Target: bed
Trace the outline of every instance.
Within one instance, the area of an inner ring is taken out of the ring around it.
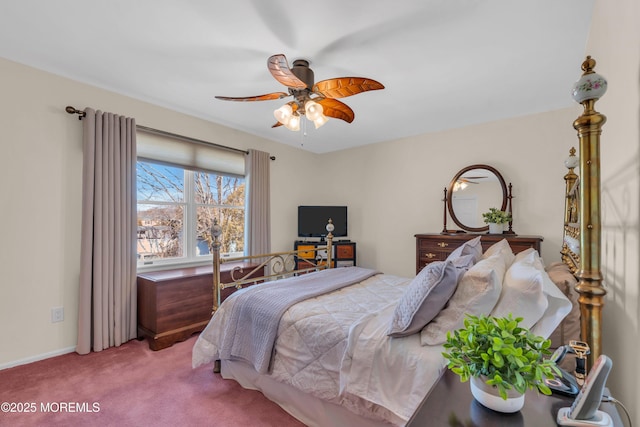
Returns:
[[[566,186],[563,262],[546,267],[534,248],[515,254],[504,239],[483,252],[479,236],[456,249],[447,260],[431,264],[414,277],[399,277],[360,267],[331,268],[332,237],[329,223],[326,247],[318,247],[319,262],[302,271],[294,270],[296,251],[248,257],[269,272],[265,277],[248,279],[254,272],[239,270],[232,283],[219,283],[220,258],[218,237],[221,230],[214,228],[214,313],[211,321],[199,337],[193,349],[193,367],[211,363],[224,379],[234,379],[244,387],[258,390],[307,426],[372,426],[405,425],[443,373],[446,364],[441,354],[446,332],[461,326],[465,313],[503,315],[511,312],[524,318],[524,324],[540,335],[554,338],[560,345],[570,338],[563,322],[568,315],[577,314],[581,337],[592,346],[592,357],[599,355],[599,312],[604,292],[600,283],[592,283],[572,294],[574,285],[585,281],[585,245],[590,244],[590,254],[600,243],[594,238],[593,221],[584,221],[584,215],[595,216],[582,202],[585,197],[592,199],[599,194],[599,186],[585,186],[578,192],[577,179]],[[220,291],[231,286],[241,289],[220,304]],[[591,134],[580,138],[583,153],[596,142]],[[585,101],[585,114],[593,116],[593,102]],[[589,224],[588,238],[583,233]],[[243,257],[226,261],[247,260]],[[594,126],[587,120],[583,126]]]
[[[212,320],[199,337],[193,351],[193,366],[220,361],[222,377],[236,380],[245,388],[258,389],[306,425],[405,425],[445,370],[445,362],[441,354],[447,331],[462,326],[464,313],[505,315],[526,308],[525,323],[541,335],[549,336],[571,309],[571,303],[550,280],[536,251],[531,248],[516,255],[504,239],[483,251],[479,236],[458,247],[446,261],[429,264],[414,278],[398,277],[359,267],[328,268],[330,260],[303,275],[290,270],[291,278],[276,268],[277,281],[266,281],[235,293],[216,309]],[[511,278],[515,264],[529,266],[538,279],[536,291],[517,289],[507,295],[503,288],[515,289],[521,286],[522,278]],[[332,241],[329,235],[326,249],[331,254]],[[283,266],[282,254],[277,254],[278,264]],[[232,284],[218,284],[217,291],[221,289]],[[273,264],[273,259],[267,259],[265,265]]]

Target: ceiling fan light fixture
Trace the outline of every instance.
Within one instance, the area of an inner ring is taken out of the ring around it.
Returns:
[[[289,119],[287,123],[283,123],[287,129],[288,129],[292,131],[299,131],[300,129],[300,116],[297,114],[292,114]]]
[[[317,129],[324,125],[324,124],[328,122],[328,118],[322,114],[319,114],[321,115],[314,120],[313,121],[316,129]]]
[[[316,119],[323,115],[323,108],[321,104],[319,104],[312,100],[307,100],[305,103],[305,111],[306,117],[310,120],[315,122]]]
[[[466,182],[462,181],[456,181],[454,184],[453,190],[454,192],[464,190],[468,185]]]
[[[278,122],[271,127],[276,128],[283,124],[287,129],[294,131],[300,130],[302,115],[314,123],[316,129],[322,126],[331,118],[340,119],[350,124],[354,119],[355,115],[351,108],[335,98],[341,98],[358,94],[367,91],[384,89],[384,85],[370,78],[358,77],[339,77],[328,79],[315,83],[313,70],[309,69],[309,61],[300,59],[294,61],[293,67],[289,67],[286,57],[282,53],[268,57],[267,67],[272,76],[280,83],[288,88],[288,93],[282,92],[276,92],[246,97],[238,97],[218,96],[214,98],[226,101],[263,101],[280,99],[291,96],[295,99],[272,112]]]
[[[274,116],[278,122],[282,123],[283,125],[287,126],[291,119],[293,115],[293,111],[291,106],[289,104],[285,104],[279,108],[274,111]]]

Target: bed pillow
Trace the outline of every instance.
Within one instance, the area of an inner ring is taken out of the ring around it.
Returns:
[[[571,302],[553,282],[545,271],[543,278],[543,292],[546,296],[548,301],[548,306],[540,320],[531,328],[531,332],[545,338],[549,338],[554,330],[558,327],[563,319],[571,312],[572,306]]]
[[[541,319],[548,306],[548,300],[543,290],[543,277],[546,273],[538,268],[538,254],[535,249],[529,248],[519,254],[518,259],[513,262],[506,272],[499,300],[491,313],[494,317],[505,317],[511,313],[515,317],[522,317],[521,326],[530,328]]]
[[[502,239],[489,247],[483,254],[481,258],[486,258],[499,252],[503,256],[504,256],[508,267],[512,264],[515,259],[515,256],[511,247],[506,239]]]
[[[454,293],[446,307],[428,324],[421,330],[421,345],[438,345],[444,343],[448,331],[459,329],[463,326],[465,314],[477,315],[490,313],[499,298],[506,269],[505,257],[498,253],[480,261],[463,274]]]
[[[577,281],[567,265],[561,262],[556,262],[549,265],[546,269],[547,273],[552,281],[572,303],[572,309],[550,336],[552,343],[552,348],[557,348],[568,343],[571,340],[580,340],[581,329],[580,322],[580,308],[578,300],[579,295],[575,288]]]
[[[476,259],[476,255],[464,255],[450,260],[456,268],[460,270],[465,270],[459,272],[462,273],[472,267],[475,263]]]
[[[451,260],[433,262],[424,267],[408,286],[395,309],[390,327],[387,335],[394,337],[401,337],[410,335],[418,332],[437,315],[451,297],[456,288],[459,275],[462,270],[457,268]]]
[[[467,241],[451,252],[447,258],[449,260],[453,260],[460,257],[468,255],[472,255],[474,263],[478,262],[482,257],[482,253],[481,236],[479,236]]]

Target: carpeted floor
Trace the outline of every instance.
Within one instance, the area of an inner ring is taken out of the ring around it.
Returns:
[[[211,366],[191,369],[191,350],[196,340],[196,336],[161,351],[150,351],[146,341],[131,341],[119,347],[83,356],[73,353],[0,371],[0,426],[210,426],[233,427],[257,426],[300,427],[300,423],[258,392],[241,388],[235,381],[225,380],[211,371]]]

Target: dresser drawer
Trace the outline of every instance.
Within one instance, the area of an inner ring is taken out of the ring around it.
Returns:
[[[347,258],[349,259],[354,258],[354,246],[349,244],[350,245],[343,244],[339,244],[335,246],[336,252],[336,258],[339,259],[343,259]]]
[[[420,264],[422,267],[426,264],[436,261],[444,261],[450,253],[439,251],[432,251],[422,250],[418,252]]]

